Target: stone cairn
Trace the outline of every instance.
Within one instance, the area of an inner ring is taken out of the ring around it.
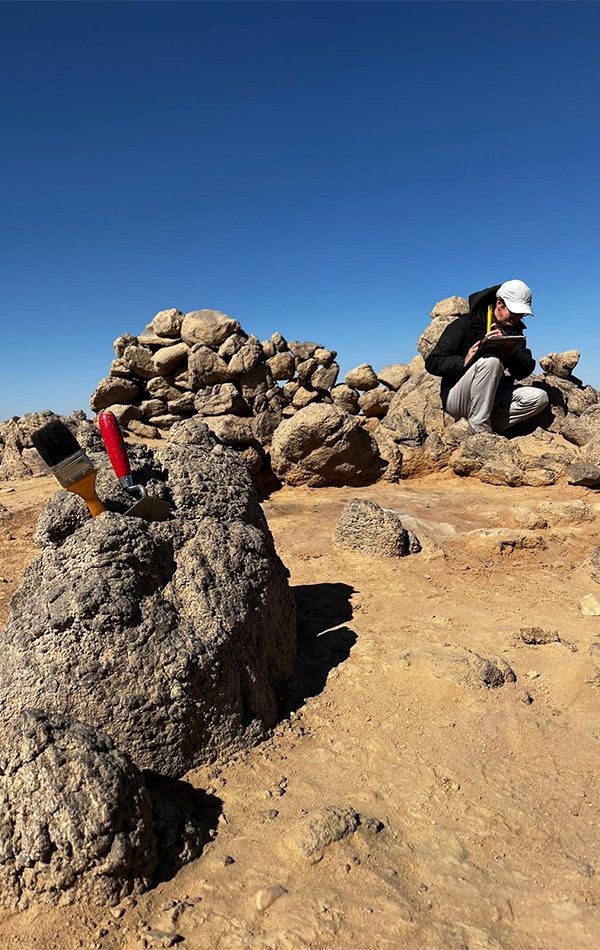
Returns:
[[[262,342],[242,330],[239,322],[215,310],[199,310],[184,314],[174,309],[159,312],[138,337],[124,334],[114,342],[116,358],[91,397],[91,410],[112,409],[123,428],[144,439],[164,438],[174,424],[194,416],[208,426],[220,443],[242,455],[257,486],[274,473],[283,484],[311,486],[361,484],[383,478],[391,481],[446,469],[492,483],[510,485],[548,485],[563,477],[573,484],[591,487],[600,485],[600,394],[573,374],[580,356],[576,350],[551,354],[539,359],[542,372],[523,382],[546,389],[550,399],[549,411],[504,438],[472,433],[464,421],[456,423],[443,413],[439,396],[440,380],[426,372],[424,362],[447,325],[468,311],[467,299],[455,296],[438,302],[431,312],[431,321],[417,341],[418,354],[408,363],[390,364],[377,373],[367,362],[350,370],[340,383],[336,351],[313,342],[286,341],[278,331]],[[0,424],[0,480],[39,474],[40,466],[30,442],[30,430],[39,426],[39,412]],[[93,425],[78,412],[66,420],[80,440],[93,440]]]

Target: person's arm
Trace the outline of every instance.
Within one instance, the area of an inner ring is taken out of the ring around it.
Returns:
[[[506,367],[515,380],[519,380],[523,379],[531,374],[535,367],[535,361],[530,350],[526,346],[524,341],[515,351],[510,358],[506,360]]]
[[[463,320],[458,319],[449,324],[444,330],[437,343],[425,361],[425,368],[430,374],[438,376],[460,376],[464,369],[467,346],[468,328]]]

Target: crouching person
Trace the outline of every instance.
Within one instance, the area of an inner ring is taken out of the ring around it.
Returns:
[[[430,374],[441,376],[441,397],[444,410],[456,420],[466,418],[474,432],[503,432],[512,426],[542,411],[548,404],[548,394],[540,388],[515,385],[515,381],[528,377],[536,366],[531,351],[526,347],[524,317],[533,316],[531,290],[521,280],[511,280],[471,295],[469,299],[470,312],[449,323],[424,364]],[[515,348],[509,355],[502,352],[503,347],[497,346],[498,353],[483,352],[479,357],[478,352],[485,339],[490,341],[488,348],[494,350],[490,342],[504,336],[523,336],[522,340],[506,341]],[[491,326],[488,320],[488,307],[492,308]]]

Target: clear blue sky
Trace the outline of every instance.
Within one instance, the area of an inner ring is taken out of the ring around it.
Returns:
[[[528,326],[534,356],[575,347],[582,351],[579,375],[600,388],[600,336],[598,332],[599,192],[600,5],[586,2],[317,2],[46,2],[0,3],[0,70],[2,74],[2,371],[0,379],[0,419],[45,407],[64,412],[88,407],[89,394],[108,371],[116,335],[139,332],[161,308],[219,308],[262,339],[277,329],[289,339],[313,339],[337,350],[343,373],[363,360],[376,367],[411,359],[433,303],[518,276],[532,286],[535,317]]]

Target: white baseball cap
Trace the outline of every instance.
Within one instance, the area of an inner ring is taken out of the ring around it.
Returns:
[[[511,313],[534,316],[531,308],[532,296],[531,290],[522,280],[514,279],[505,282],[499,287],[496,293],[497,297],[502,299]]]

